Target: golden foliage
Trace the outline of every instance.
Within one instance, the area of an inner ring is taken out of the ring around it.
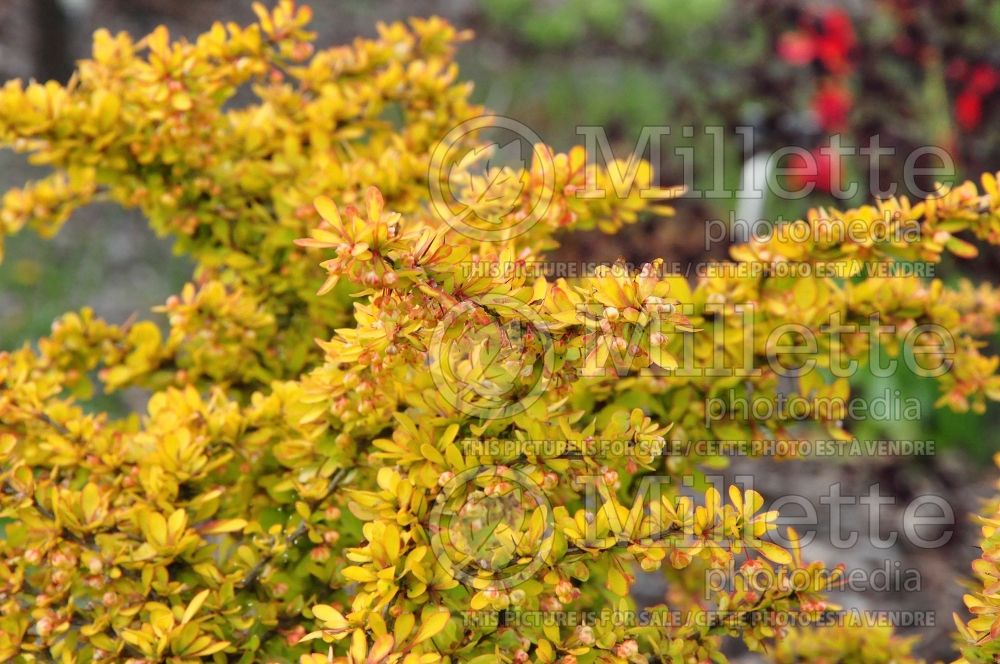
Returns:
[[[793,366],[803,355],[773,336],[794,323],[818,340],[809,357],[866,358],[872,339],[865,333],[834,334],[830,320],[857,327],[876,312],[894,331],[878,341],[894,352],[916,332],[931,360],[951,352],[920,326],[948,329],[955,342],[953,370],[939,375],[942,406],[978,411],[1000,395],[996,358],[981,355],[981,338],[993,333],[998,299],[990,287],[948,289],[938,280],[857,276],[863,262],[938,261],[945,250],[966,257],[975,249],[959,233],[996,243],[1000,198],[992,175],[917,204],[898,199],[844,213],[815,211],[799,223],[817,231],[832,218],[892,219],[921,229],[914,241],[886,242],[871,238],[793,243],[782,237],[734,248],[733,259],[692,286],[654,262],[635,272],[618,263],[577,279],[548,279],[527,269],[555,245],[556,231],[597,228],[611,233],[646,212],[667,213],[648,164],[638,164],[632,188],[616,188],[626,162],[597,169],[578,148],[562,155],[536,145],[532,164],[473,173],[475,159],[457,160],[453,177],[478,217],[532,218],[527,228],[477,239],[456,231],[449,216],[428,201],[438,140],[454,125],[482,114],[458,78],[452,52],[467,35],[436,18],[379,26],[379,38],[314,52],[308,10],[285,0],[248,28],[219,24],[194,42],[172,41],[163,27],[141,41],[98,31],[93,52],[69,85],[10,82],[0,92],[0,142],[54,169],[52,177],[5,195],[0,220],[3,236],[27,227],[53,234],[77,207],[98,199],[136,208],[198,262],[193,281],[161,307],[166,332],[149,320],[113,326],[85,310],[63,316],[37,345],[0,354],[0,658],[27,661],[250,661],[357,662],[694,662],[718,656],[721,637],[733,634],[763,653],[796,633],[752,618],[765,612],[796,613],[806,624],[831,610],[822,593],[838,574],[768,540],[776,518],[757,491],[705,489],[695,501],[672,482],[653,495],[642,474],[679,478],[725,462],[723,454],[665,454],[668,446],[694,440],[751,440],[784,434],[787,421],[706,421],[706,397],[737,385],[774,397],[781,366]],[[653,611],[651,621],[466,627],[463,621],[500,611],[634,612],[635,563],[645,570],[686,571],[690,595]],[[152,391],[145,413],[118,418],[92,409],[93,394],[131,387]],[[798,386],[810,398],[847,394],[847,379],[812,372]],[[699,575],[744,560],[730,590],[699,587]],[[777,578],[793,570],[808,583],[752,590],[745,577],[761,570]],[[909,647],[886,634],[843,636],[844,649],[866,640],[903,658]],[[818,409],[810,414],[837,439],[842,414]],[[807,275],[782,275],[754,268],[777,263],[815,268]],[[484,146],[471,134],[458,144],[474,154]],[[577,196],[593,182],[614,195]],[[536,441],[559,441],[558,451],[531,449]],[[599,478],[589,503],[582,487]]]

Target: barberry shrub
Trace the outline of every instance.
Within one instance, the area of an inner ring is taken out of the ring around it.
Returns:
[[[140,41],[99,31],[90,58],[67,85],[11,82],[0,91],[0,141],[53,171],[47,178],[5,194],[0,220],[4,236],[28,227],[50,236],[81,206],[100,199],[137,209],[198,263],[192,281],[147,319],[114,325],[86,309],[57,319],[50,336],[0,356],[0,660],[28,661],[518,662],[720,662],[722,641],[732,636],[776,661],[912,662],[910,642],[881,627],[810,625],[835,608],[823,596],[843,570],[805,561],[793,531],[778,544],[774,513],[752,487],[719,491],[703,481],[727,456],[691,442],[730,441],[752,450],[757,441],[790,437],[786,419],[706,418],[706,399],[730,388],[774,398],[790,384],[816,406],[810,414],[823,437],[848,440],[841,411],[820,406],[848,390],[847,379],[825,370],[838,354],[864,363],[874,343],[895,354],[918,348],[940,386],[942,408],[981,412],[1000,392],[996,358],[981,354],[1000,305],[993,288],[859,272],[860,267],[975,255],[973,240],[1000,242],[1000,190],[990,174],[917,203],[897,198],[850,211],[816,210],[794,224],[808,243],[780,235],[742,245],[693,287],[655,262],[636,270],[617,263],[571,279],[546,277],[531,270],[556,244],[555,233],[596,228],[610,233],[646,214],[670,214],[648,164],[629,161],[595,167],[578,148],[563,155],[537,144],[526,168],[480,166],[484,139],[451,128],[483,117],[451,58],[466,34],[435,18],[379,26],[377,38],[314,52],[308,9],[284,0],[249,27],[218,24],[194,42],[172,41],[163,27]],[[956,636],[968,661],[991,661],[1000,624],[995,504],[984,513],[984,556],[973,568],[983,587],[967,600],[974,616]],[[630,592],[639,569],[667,577],[668,595],[641,620],[603,618],[636,615]],[[94,396],[128,388],[148,391],[146,412],[117,418],[94,408]],[[838,219],[875,226],[885,220],[919,232],[838,237],[819,232]],[[857,330],[875,314],[889,332],[876,339]],[[515,620],[531,614],[588,615],[586,620]],[[707,583],[709,570],[729,575],[725,584]],[[807,357],[818,370],[792,373]],[[777,264],[815,269],[758,270]],[[792,625],[765,618],[794,614]],[[801,336],[815,340],[803,356]]]

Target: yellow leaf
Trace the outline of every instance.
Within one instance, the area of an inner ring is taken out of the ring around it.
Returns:
[[[385,634],[375,640],[367,659],[367,664],[378,664],[383,661],[391,654],[394,644],[394,640],[393,636],[389,634]]]
[[[81,495],[81,506],[83,510],[83,514],[87,522],[93,521],[100,503],[99,498],[99,491],[97,486],[89,482],[84,488]]]
[[[185,624],[190,621],[201,607],[210,594],[210,589],[205,589],[193,598],[186,609],[181,620],[181,624]]]
[[[319,604],[313,607],[312,611],[315,617],[324,623],[324,625],[327,629],[340,630],[346,629],[349,625],[348,621],[339,611],[328,605]]]
[[[176,541],[186,528],[187,520],[187,515],[183,509],[177,509],[170,515],[168,523],[168,533],[171,540]]]
[[[165,545],[167,536],[167,525],[166,520],[159,512],[150,512],[142,520],[147,541],[155,547],[160,547]]]
[[[613,593],[620,597],[624,597],[628,595],[628,582],[625,576],[613,565],[608,571],[607,588]]]
[[[229,641],[221,641],[213,644],[194,653],[188,653],[192,656],[201,657],[207,657],[223,650],[231,645]]]
[[[189,95],[183,92],[174,95],[172,99],[172,104],[175,109],[179,111],[187,111],[191,109],[193,105],[192,101]]]
[[[360,582],[369,582],[377,580],[376,574],[370,570],[359,566],[353,566],[343,569],[343,575],[344,577],[350,580]]]
[[[959,257],[968,259],[975,258],[978,254],[978,250],[975,245],[955,237],[949,237],[944,246],[951,252]]]
[[[358,629],[352,633],[352,643],[349,652],[350,658],[356,664],[365,660],[368,652],[367,639],[364,630]]]
[[[366,191],[365,201],[366,203],[366,212],[369,220],[377,220],[381,215],[382,210],[384,206],[384,200],[379,190],[373,186],[369,186]]]
[[[321,638],[325,635],[325,632],[322,630],[311,632],[299,639],[299,643]]]
[[[546,281],[543,277],[539,277],[534,282],[532,290],[532,301],[539,302],[543,300],[548,291],[548,285]]]
[[[420,447],[420,451],[423,457],[439,465],[444,466],[446,465],[445,460],[438,450],[428,443],[423,443]]]
[[[300,658],[300,664],[328,664],[328,656],[320,653],[312,653],[310,654],[303,654]],[[298,641],[301,642],[313,637],[313,635],[309,635]]]
[[[240,531],[249,524],[245,519],[228,519],[226,520],[218,520],[210,522],[206,526],[199,529],[202,534],[219,534]]]
[[[397,618],[394,625],[393,631],[395,639],[400,642],[404,641],[412,631],[415,624],[415,616],[411,613],[404,613]]]
[[[555,660],[555,652],[553,647],[548,640],[543,639],[539,641],[537,648],[537,657],[539,662],[551,662]]]
[[[324,220],[330,223],[339,230],[343,230],[342,220],[338,209],[331,199],[322,195],[314,200],[314,206]]]
[[[814,304],[817,298],[817,290],[815,281],[809,277],[805,277],[795,282],[793,289],[795,301],[800,309],[807,309]]]
[[[490,601],[488,597],[484,592],[480,591],[473,595],[470,601],[470,608],[474,610],[481,610],[490,605]]]
[[[762,542],[755,547],[761,554],[773,562],[786,565],[792,563],[792,556],[784,549],[770,542]]]
[[[734,484],[729,486],[728,490],[729,496],[734,508],[739,512],[743,512],[743,498],[739,488]]]
[[[320,296],[324,295],[331,291],[337,284],[339,282],[340,276],[335,274],[330,274],[327,278],[316,294]],[[322,410],[318,412],[322,412]]]
[[[414,640],[414,645],[431,638],[441,631],[444,628],[451,616],[450,612],[445,609],[423,617],[422,622]]]

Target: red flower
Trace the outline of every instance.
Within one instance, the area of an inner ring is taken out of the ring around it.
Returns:
[[[785,32],[779,39],[778,46],[778,54],[785,61],[796,66],[805,66],[812,62],[816,55],[816,44],[813,36],[802,30]]]
[[[969,89],[981,95],[985,95],[994,91],[1000,84],[1000,73],[990,65],[982,64],[975,67],[969,79]]]
[[[817,55],[826,69],[832,73],[839,74],[844,73],[851,68],[850,55],[856,44],[856,38],[853,26],[849,16],[841,10],[834,9],[825,13],[821,20],[822,30],[816,41]]]
[[[848,14],[842,10],[838,9],[831,9],[825,13],[822,19],[823,31],[827,36],[848,47],[853,47],[855,43],[855,34],[852,22]]]
[[[850,57],[856,44],[856,35],[849,16],[844,11],[834,9],[821,15],[817,26],[782,33],[776,49],[780,58],[795,66],[805,66],[818,59],[829,72],[840,75],[851,69]]]
[[[848,90],[840,84],[835,82],[826,82],[812,99],[812,109],[817,117],[818,123],[825,133],[834,133],[844,130],[847,126],[848,117],[853,104],[853,98]]]
[[[966,131],[970,132],[976,129],[982,121],[983,110],[982,99],[974,90],[967,89],[956,98],[955,105],[955,116],[961,128]]]
[[[843,165],[840,156],[833,151],[820,148],[815,148],[805,155],[800,152],[791,153],[785,164],[786,169],[796,169],[788,175],[787,181],[791,192],[799,192],[809,185],[813,185],[814,190],[827,193],[832,193],[836,190],[840,190],[843,177]]]

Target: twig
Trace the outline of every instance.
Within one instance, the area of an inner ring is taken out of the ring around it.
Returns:
[[[267,564],[275,557],[275,552],[264,557],[254,565],[243,579],[237,584],[237,588],[244,589],[250,586],[258,580]],[[323,496],[314,502],[310,508],[314,508],[328,498],[337,489],[348,473],[347,469],[338,469],[331,478],[326,491]],[[290,547],[308,531],[308,523],[304,519],[285,539],[285,547]]]
[[[680,526],[671,526],[670,528],[654,533],[647,537],[641,538],[644,540],[658,541],[670,535],[681,532]],[[593,553],[589,549],[575,545],[567,548],[565,556],[587,553]],[[603,550],[610,550],[618,548],[625,548],[637,544],[641,545],[641,542],[634,542],[629,540],[621,539],[613,546]]]

